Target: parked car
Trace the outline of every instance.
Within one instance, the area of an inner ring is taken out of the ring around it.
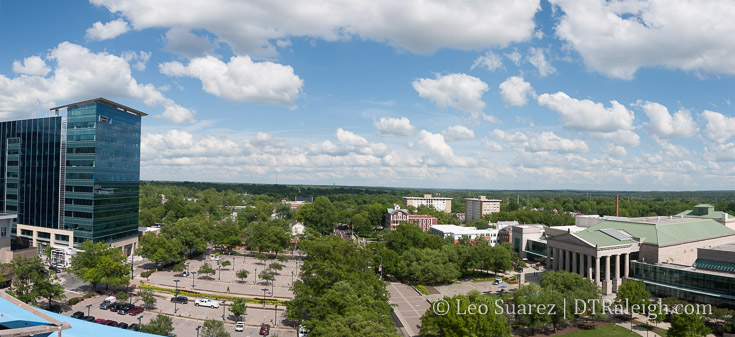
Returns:
[[[184,271],[179,275],[182,277],[186,277],[190,276],[189,272],[185,271]]]
[[[300,326],[298,330],[298,337],[307,337],[309,331],[304,326]]]
[[[109,310],[113,312],[116,312],[125,304],[121,303],[112,303],[108,308]]]
[[[114,303],[107,300],[104,300],[100,305],[100,309],[106,310]]]
[[[136,331],[140,331],[140,328],[138,324],[136,323],[132,323],[134,324],[129,325],[127,329],[130,330]]]
[[[130,304],[123,304],[117,311],[118,314],[120,315],[124,315],[128,314],[131,309],[135,307],[134,305]]]
[[[70,316],[77,319],[81,319],[85,316],[83,312],[79,311],[78,311],[74,313]]]
[[[105,325],[115,327],[117,327],[119,323],[117,321],[109,320],[108,320]]]
[[[94,316],[85,316],[81,319],[89,322],[96,322],[96,320]]]
[[[214,308],[219,308],[219,301],[208,299],[199,299],[195,301],[195,306],[200,306]]]
[[[261,335],[265,335],[265,336],[269,335],[270,329],[270,325],[268,324],[262,324],[259,333]]]
[[[498,285],[502,283],[503,282],[502,279],[497,279],[491,284],[496,285]]]
[[[134,307],[129,310],[128,309],[128,314],[131,315],[136,315],[142,313],[144,310],[144,308],[140,306],[134,306]]]
[[[235,330],[236,332],[240,332],[244,331],[244,323],[243,321],[239,321],[236,323]]]
[[[106,319],[100,318],[99,317],[96,321],[96,323],[103,324],[101,325],[106,325],[108,324],[106,323],[111,321]]]
[[[175,296],[171,298],[171,302],[174,303],[187,304],[188,302],[188,298],[184,296]]]
[[[123,329],[128,329],[129,325],[126,323],[122,322],[118,324],[117,327]]]

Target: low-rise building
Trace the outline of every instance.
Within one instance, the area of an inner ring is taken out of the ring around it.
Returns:
[[[431,194],[424,194],[424,197],[403,197],[405,207],[412,206],[417,208],[423,205],[432,207],[437,210],[442,211],[446,213],[451,213],[451,206],[452,198],[433,197]]]
[[[440,225],[435,225],[431,226],[430,231],[431,234],[437,235],[443,238],[450,238],[456,242],[464,238],[471,240],[486,240],[490,245],[495,246],[498,242],[498,229],[478,229],[475,227],[466,227],[454,225],[442,224]]]
[[[418,225],[423,231],[428,232],[431,226],[438,224],[438,219],[432,216],[426,215],[409,214],[408,210],[399,208],[401,206],[396,204],[392,209],[387,209],[385,220],[385,225],[393,230],[402,223],[409,223]]]
[[[485,215],[500,212],[500,206],[501,200],[495,199],[487,199],[486,196],[479,196],[479,198],[465,198],[465,220],[470,221],[477,220],[481,218]]]

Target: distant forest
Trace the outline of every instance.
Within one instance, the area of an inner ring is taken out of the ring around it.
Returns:
[[[430,193],[436,196],[453,198],[452,209],[455,213],[464,213],[464,198],[482,196],[502,200],[500,212],[487,218],[492,221],[507,220],[517,220],[523,223],[543,223],[551,225],[564,225],[574,221],[569,212],[580,212],[584,214],[615,215],[615,195],[620,197],[619,215],[628,217],[649,216],[667,216],[691,209],[694,205],[704,203],[713,205],[717,210],[735,214],[735,191],[645,191],[589,191],[567,190],[474,190],[416,189],[372,187],[252,184],[186,182],[145,181],[141,183],[141,226],[161,222],[167,216],[167,211],[181,200],[196,198],[202,202],[180,204],[188,210],[179,209],[177,218],[205,212],[211,215],[223,216],[222,206],[254,205],[258,202],[275,204],[282,200],[293,200],[297,197],[327,197],[341,214],[340,219],[346,222],[359,211],[364,210],[377,222],[378,218],[377,210],[389,207],[395,203],[402,203],[403,196],[419,196]],[[160,203],[162,194],[173,200],[178,200],[172,205],[165,206]],[[440,223],[456,223],[457,219],[442,217]],[[430,210],[418,210],[418,213],[438,215]]]

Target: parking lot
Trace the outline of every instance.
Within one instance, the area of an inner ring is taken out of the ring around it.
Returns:
[[[173,317],[174,333],[179,337],[196,336],[196,328],[204,323],[208,319],[222,320],[223,307],[226,321],[225,328],[234,336],[259,336],[259,328],[262,323],[271,324],[271,335],[276,334],[280,336],[297,336],[296,329],[282,325],[285,318],[285,308],[279,308],[275,311],[273,306],[264,310],[262,306],[255,304],[249,304],[245,318],[245,332],[235,332],[235,318],[229,311],[226,303],[218,308],[195,307],[193,298],[189,298],[189,304],[175,304],[170,302],[170,297],[156,296],[157,300],[155,307],[151,310],[147,310],[137,316],[123,315],[98,308],[106,296],[98,296],[77,304],[63,314],[69,316],[76,311],[80,311],[87,315],[131,324],[140,322],[145,324],[155,317],[159,312]],[[129,301],[137,305],[142,305],[142,300],[135,296]]]

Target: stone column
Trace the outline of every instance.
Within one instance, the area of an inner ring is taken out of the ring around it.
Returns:
[[[630,253],[626,253],[625,255],[623,268],[624,272],[623,271],[623,276],[626,280],[629,276],[629,266],[630,262],[629,257],[630,259]]]
[[[577,271],[577,254],[576,252],[572,252],[572,261],[571,268],[570,272],[572,273],[576,273]]]
[[[610,256],[604,256],[605,260],[605,267],[604,280],[606,281],[611,279],[610,274]]]
[[[547,244],[546,253],[546,268],[547,270],[551,270],[551,261],[552,261],[551,257],[551,253],[552,249]]]
[[[619,255],[615,255],[615,266],[614,275],[615,279],[620,279],[620,255],[618,254]]]
[[[565,270],[568,272],[571,272],[572,264],[571,260],[572,258],[572,252],[568,250],[566,252],[566,266]]]
[[[594,277],[592,273],[593,273],[592,268],[593,270],[592,263],[592,255],[587,255],[587,278],[588,278],[593,281],[594,281]]]
[[[603,279],[602,284],[603,290],[603,294],[607,295],[612,293],[612,279],[610,269],[611,260],[610,256],[604,256],[605,260],[605,270]]]
[[[600,265],[601,267],[600,261],[600,257],[596,257],[595,260],[595,283],[598,284],[600,283]]]
[[[555,247],[553,248],[552,249],[553,253],[552,270],[556,271],[557,269],[558,271],[559,261],[559,249]]]

